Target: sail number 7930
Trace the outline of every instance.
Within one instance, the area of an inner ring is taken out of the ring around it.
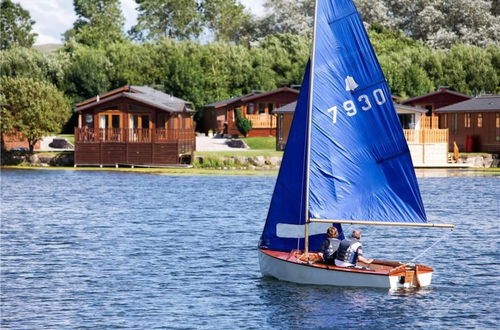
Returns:
[[[359,103],[358,105],[362,111],[369,111],[372,107],[372,102],[373,101],[378,105],[382,105],[386,102],[386,98],[382,90],[383,89],[375,89],[372,93],[372,101],[369,96],[365,94],[359,95],[357,99]],[[358,113],[358,108],[353,100],[348,100],[343,102],[342,109],[346,112],[347,116],[352,117]],[[337,122],[337,118],[339,110],[338,106],[334,106],[326,110],[332,114],[332,121],[334,124]]]

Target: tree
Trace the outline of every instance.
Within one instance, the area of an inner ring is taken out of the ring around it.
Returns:
[[[364,21],[369,24],[377,23],[394,30],[401,30],[407,35],[416,40],[420,40],[435,48],[448,48],[457,43],[463,43],[481,46],[498,45],[500,41],[500,17],[494,14],[496,7],[492,6],[492,1],[486,0],[477,0],[473,1],[465,0],[450,1],[446,0],[357,0],[357,4]]]
[[[63,125],[69,117],[69,104],[62,94],[56,87],[49,83],[36,81],[30,78],[22,78],[0,77],[0,98],[3,102],[0,106],[1,122],[1,126],[2,132],[9,132],[16,131],[21,133],[27,138],[29,146],[30,153],[33,152],[35,143],[44,136],[60,132]]]
[[[107,57],[105,49],[88,47],[83,45],[78,45],[70,55],[69,59],[70,63],[67,67],[65,76],[64,89],[67,95],[72,97],[75,102],[109,91],[111,87],[110,74],[112,64]]]
[[[247,137],[248,133],[251,131],[252,127],[252,121],[247,118],[243,118],[241,114],[241,110],[240,109],[236,109],[236,125],[239,132],[245,137]]]
[[[196,0],[136,0],[138,6],[137,9],[139,13],[138,18],[138,23],[128,32],[137,40],[157,40],[163,37],[167,37],[180,40],[188,39],[193,36],[198,37],[201,31],[201,22],[198,5]]]
[[[212,30],[215,35],[215,40],[227,42],[230,41],[238,42],[241,34],[242,27],[250,21],[251,15],[245,11],[245,7],[234,0],[204,0],[201,4],[201,10],[204,21],[208,28]]]
[[[21,7],[19,4],[15,4],[10,0],[1,0],[0,7],[0,32],[1,36],[0,41],[0,50],[8,49],[14,46],[30,47],[34,44],[37,34],[32,32],[32,28],[35,23],[35,21],[31,19],[29,12]]]
[[[311,38],[312,34],[314,11],[314,0],[266,0],[264,7],[271,12],[258,22],[257,31],[264,34],[261,37],[268,34],[283,33],[288,33],[305,35]]]
[[[59,88],[63,88],[65,71],[68,64],[68,55],[64,53],[43,53],[33,48],[13,47],[11,49],[0,51],[0,71],[3,76],[32,78],[36,80],[49,82],[55,85]]]
[[[124,20],[120,6],[120,0],[74,0],[73,3],[77,18],[72,29],[65,32],[64,37],[66,42],[73,40],[79,43],[91,46],[97,46],[106,45],[111,43],[124,41],[125,37],[123,32]]]

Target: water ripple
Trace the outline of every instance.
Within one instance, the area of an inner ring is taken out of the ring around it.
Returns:
[[[260,277],[256,248],[275,180],[271,177],[185,177],[74,171],[17,171],[4,170],[2,174],[1,271],[1,328],[165,328],[181,329],[204,328],[209,329],[232,328],[258,329],[267,328],[293,329],[300,328],[386,328],[394,326],[424,328],[497,328],[499,252],[500,180],[496,177],[422,177],[420,183],[428,217],[434,221],[455,223],[457,228],[452,235],[417,260],[435,267],[434,285],[430,289],[404,293],[384,290],[305,286]],[[364,232],[365,251],[371,257],[411,261],[446,232],[434,229],[405,229],[378,227],[360,227]]]

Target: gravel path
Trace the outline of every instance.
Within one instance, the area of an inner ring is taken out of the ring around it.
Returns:
[[[225,143],[227,139],[223,138],[219,138],[203,136],[196,136],[196,150],[199,151],[245,151],[249,149],[241,148],[234,148],[230,147]]]

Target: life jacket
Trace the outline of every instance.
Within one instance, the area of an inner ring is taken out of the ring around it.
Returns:
[[[353,238],[349,238],[351,239],[345,239],[341,241],[337,252],[337,256],[336,259],[346,263],[355,264],[358,256],[357,251],[360,246],[361,248],[361,244],[357,239]]]
[[[337,255],[337,251],[339,247],[340,243],[340,241],[338,239],[334,238],[328,238],[326,239],[330,242],[329,243],[327,247],[323,252],[323,258],[326,260],[333,260],[335,259]]]

